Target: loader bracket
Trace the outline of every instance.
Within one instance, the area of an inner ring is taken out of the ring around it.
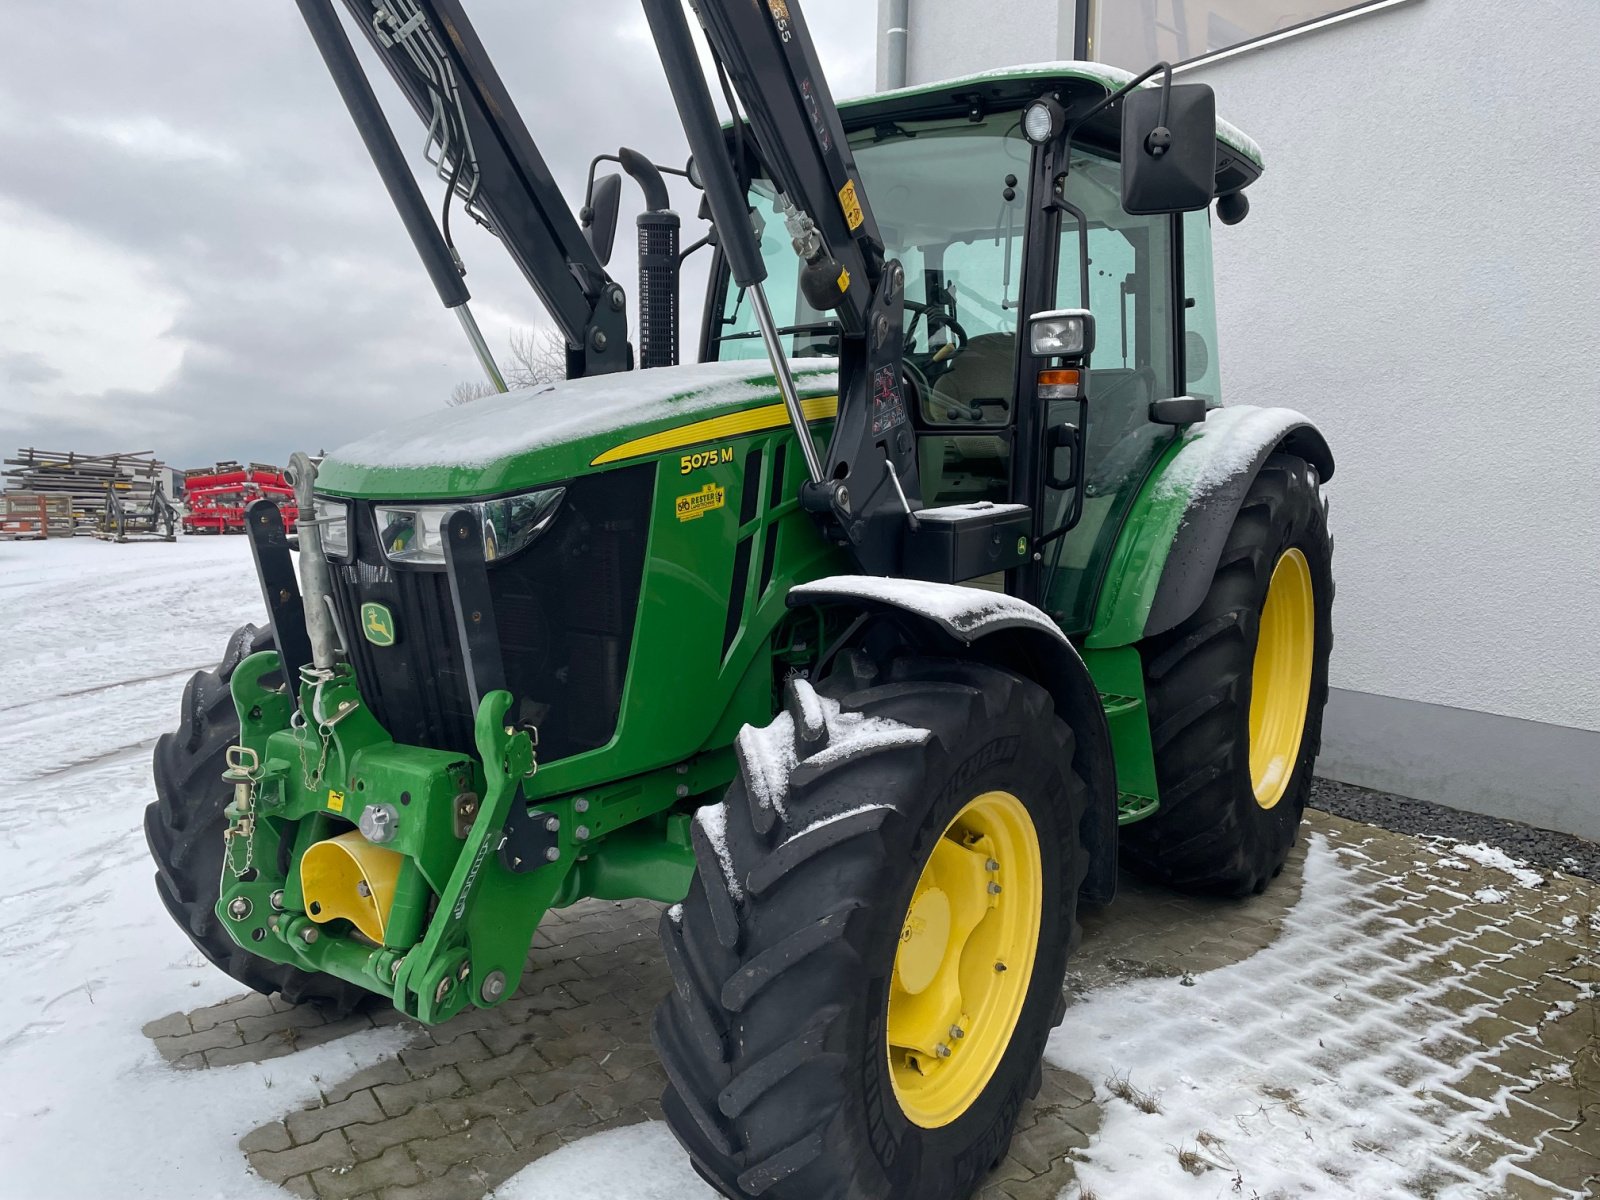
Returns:
[[[560,858],[560,834],[562,823],[558,814],[537,808],[519,797],[513,803],[505,826],[504,837],[499,846],[500,860],[509,872],[522,874],[549,866]]]

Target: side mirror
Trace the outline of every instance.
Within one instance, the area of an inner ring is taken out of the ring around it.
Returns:
[[[1206,84],[1182,84],[1157,88],[1137,88],[1124,97],[1121,154],[1122,201],[1125,211],[1133,215],[1149,215],[1206,209],[1214,196],[1216,164],[1216,120],[1214,91]]]
[[[1207,411],[1206,401],[1201,397],[1183,395],[1154,401],[1149,405],[1148,418],[1152,423],[1173,426],[1187,425],[1202,422],[1206,419]]]
[[[612,255],[620,211],[621,177],[616,174],[608,174],[596,180],[580,216],[584,235],[602,265],[608,264]]]

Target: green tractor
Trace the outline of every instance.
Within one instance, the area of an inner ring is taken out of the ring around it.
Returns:
[[[678,0],[644,0],[713,224],[699,365],[633,369],[622,294],[603,269],[615,225],[617,177],[594,183],[581,226],[566,207],[456,0],[347,1],[435,135],[449,196],[501,236],[568,336],[569,382],[475,401],[294,464],[301,515],[297,566],[275,506],[256,505],[248,521],[270,625],[239,630],[218,667],[188,684],[180,729],[159,741],[146,827],[164,903],[207,958],[252,989],[341,1006],[376,995],[422,1023],[505,1002],[520,984],[545,913],[589,897],[662,901],[661,940],[675,985],[654,1018],[669,1122],[701,1175],[728,1197],[965,1197],[1005,1153],[1021,1105],[1036,1091],[1083,905],[1111,901],[1119,862],[1174,886],[1233,896],[1259,892],[1283,868],[1307,799],[1326,695],[1333,585],[1322,483],[1334,469],[1324,437],[1296,412],[1222,404],[1212,292],[1210,212],[1232,224],[1263,164],[1254,143],[1216,119],[1209,90],[1078,63],[1000,71],[834,105],[795,0],[761,6],[702,0],[698,12],[736,118],[718,119]],[[299,4],[444,299],[474,334],[458,269],[403,163],[328,0]],[[640,363],[676,362],[678,232],[657,167],[629,150],[613,157],[642,187]]]

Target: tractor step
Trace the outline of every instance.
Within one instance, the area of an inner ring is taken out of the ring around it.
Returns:
[[[1143,819],[1153,814],[1159,807],[1159,799],[1126,792],[1119,792],[1117,797],[1118,819],[1119,825],[1126,825]]]

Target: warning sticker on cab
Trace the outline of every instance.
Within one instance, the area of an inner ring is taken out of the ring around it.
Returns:
[[[854,181],[850,181],[839,191],[839,198],[843,214],[850,230],[854,231],[864,223],[864,213],[858,198]]]
[[[342,813],[344,808],[345,800],[345,794],[341,791],[330,789],[328,793],[326,806],[328,810],[337,813]]]
[[[677,498],[675,508],[677,518],[681,523],[696,519],[712,511],[723,508],[726,502],[726,489],[715,484],[708,484],[696,492]]]

